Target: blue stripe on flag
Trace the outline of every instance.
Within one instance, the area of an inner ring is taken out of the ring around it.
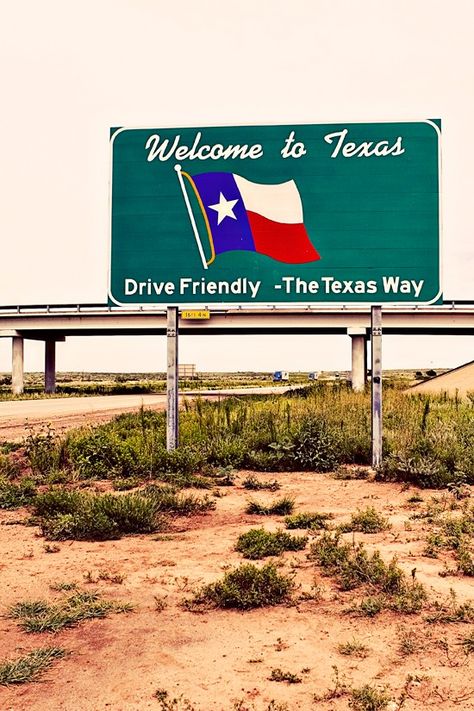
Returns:
[[[216,254],[228,251],[237,250],[255,251],[255,246],[243,200],[232,173],[222,172],[209,172],[191,176],[199,193],[209,221]],[[238,200],[232,209],[235,219],[227,215],[218,225],[218,212],[209,206],[219,204],[221,193],[227,201]]]

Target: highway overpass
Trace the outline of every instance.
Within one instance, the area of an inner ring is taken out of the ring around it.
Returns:
[[[166,335],[167,316],[165,308],[114,307],[97,304],[83,305],[23,306],[0,307],[0,337],[12,338],[12,390],[17,393],[23,392],[23,356],[25,339],[41,340],[45,342],[45,390],[53,393],[55,388],[55,343],[71,336],[138,335]],[[371,318],[370,305],[338,306],[311,305],[306,307],[256,307],[212,309],[209,320],[179,320],[179,333],[184,335],[281,334],[347,334],[352,340],[352,383],[356,389],[363,387],[365,381],[367,340],[370,336]],[[390,335],[474,335],[474,302],[452,301],[437,305],[408,307],[404,306],[383,306],[383,333]]]

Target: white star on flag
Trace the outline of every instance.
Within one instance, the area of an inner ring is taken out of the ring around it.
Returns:
[[[223,221],[225,217],[229,217],[233,219],[238,219],[232,210],[238,201],[238,199],[232,200],[227,200],[224,196],[222,192],[220,192],[219,202],[213,205],[207,206],[211,209],[215,210],[218,214],[218,218],[217,223],[218,225]]]

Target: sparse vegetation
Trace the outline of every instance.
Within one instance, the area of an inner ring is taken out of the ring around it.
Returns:
[[[448,599],[442,602],[436,601],[433,604],[433,609],[425,618],[427,622],[432,624],[457,623],[464,623],[469,624],[474,622],[474,606],[470,600],[463,603],[458,603],[455,591],[451,589]]]
[[[48,603],[42,600],[18,602],[9,609],[9,617],[18,620],[21,627],[27,632],[56,632],[66,627],[72,627],[87,619],[107,617],[111,613],[119,613],[130,612],[133,608],[129,603],[119,603],[102,599],[96,592],[75,592],[72,596],[63,598],[55,603]]]
[[[280,668],[273,668],[269,677],[269,681],[285,682],[289,684],[297,684],[302,682],[302,677],[290,672],[281,670]]]
[[[36,495],[36,488],[34,482],[30,479],[26,478],[21,480],[17,483],[13,483],[5,478],[0,477],[0,509],[13,509],[25,506],[31,503]]]
[[[0,685],[7,686],[15,684],[23,684],[28,682],[37,681],[40,676],[57,660],[65,656],[66,652],[64,649],[56,647],[38,648],[37,649],[21,657],[0,663]]]
[[[361,659],[365,659],[369,653],[369,648],[364,644],[360,642],[355,639],[348,642],[339,644],[337,648],[338,652],[342,655],[356,657]]]
[[[427,597],[424,587],[413,578],[410,583],[394,558],[388,564],[384,562],[379,552],[376,551],[370,555],[362,544],[353,545],[349,543],[342,542],[338,533],[332,535],[326,531],[311,546],[310,558],[323,568],[324,573],[336,578],[342,591],[363,587],[369,589],[372,595],[361,603],[358,611],[371,617],[386,607],[404,614],[412,614],[420,611]]]
[[[351,522],[344,524],[340,524],[339,529],[343,532],[352,532],[375,533],[386,530],[391,527],[388,519],[384,517],[372,507],[367,507],[365,510],[359,511],[351,516]]]
[[[315,512],[303,512],[301,513],[297,513],[286,517],[284,521],[287,529],[310,529],[315,530],[326,529],[328,526],[328,521],[333,518],[333,514],[329,513],[328,514]]]
[[[164,520],[159,518],[157,507],[152,498],[133,493],[120,496],[109,494],[98,495],[85,492],[54,489],[37,496],[34,505],[34,513],[38,517],[43,534],[50,540],[105,540],[119,538],[124,534],[153,532],[164,526]]]
[[[275,556],[279,555],[285,551],[293,551],[302,550],[306,545],[308,538],[293,536],[282,531],[278,531],[274,533],[261,529],[252,529],[240,536],[236,545],[236,550],[244,555],[245,558],[253,560],[271,556]]]
[[[409,656],[422,649],[423,644],[418,634],[412,628],[400,628],[398,632],[399,641],[398,652],[403,657]]]
[[[385,688],[380,689],[367,684],[361,687],[352,689],[350,695],[349,706],[356,711],[381,711],[386,708],[391,700],[391,697]]]
[[[252,564],[244,564],[233,570],[225,573],[221,581],[206,585],[197,592],[192,599],[187,601],[185,605],[188,609],[197,610],[208,607],[233,608],[244,610],[280,604],[289,601],[294,585],[292,578],[279,573],[276,567],[272,563],[267,563],[261,569]]]
[[[247,505],[245,511],[247,514],[268,515],[282,515],[289,514],[294,510],[295,503],[294,499],[286,496],[275,501],[271,504],[267,505],[262,504],[255,501],[250,501]]]
[[[250,474],[243,480],[242,485],[244,489],[251,490],[268,490],[273,492],[278,490],[282,487],[277,480],[267,482],[259,479],[254,475]]]

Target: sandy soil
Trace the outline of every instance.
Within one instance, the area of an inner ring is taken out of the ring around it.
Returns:
[[[75,580],[82,589],[97,590],[107,598],[128,601],[136,606],[134,613],[90,621],[53,635],[27,634],[5,616],[0,621],[3,660],[39,647],[57,644],[71,652],[46,673],[41,682],[0,689],[0,708],[4,711],[137,711],[163,708],[154,695],[158,689],[166,689],[170,699],[187,698],[191,705],[180,702],[168,708],[190,711],[266,711],[273,700],[273,709],[338,711],[349,708],[349,695],[333,696],[335,671],[352,686],[387,686],[395,702],[388,710],[474,709],[474,688],[471,657],[464,655],[458,641],[474,630],[467,624],[427,624],[423,614],[408,617],[387,611],[372,619],[351,616],[346,612],[349,605],[361,597],[358,591],[343,593],[307,559],[307,550],[282,556],[283,570],[293,573],[300,591],[310,593],[319,585],[320,599],[301,600],[295,604],[244,612],[226,611],[188,612],[180,604],[201,584],[219,579],[225,570],[243,561],[233,547],[239,534],[258,525],[273,531],[282,526],[282,518],[250,516],[242,512],[250,494],[238,484],[246,473],[240,473],[236,487],[222,489],[214,513],[176,520],[169,534],[128,537],[112,542],[63,542],[56,553],[48,553],[38,528],[20,524],[27,511],[0,512],[0,584],[2,609],[20,600],[44,598],[51,600],[61,595],[49,586]],[[389,517],[393,528],[380,534],[348,534],[380,550],[387,560],[395,553],[408,574],[416,567],[416,578],[425,584],[433,598],[445,599],[453,587],[460,601],[472,598],[473,586],[469,578],[439,576],[444,561],[421,556],[429,529],[425,521],[408,519],[416,505],[406,503],[412,493],[398,485],[337,480],[327,475],[294,473],[277,475],[283,487],[278,493],[257,492],[252,498],[264,501],[287,494],[296,497],[296,511],[315,510],[335,513],[335,523],[348,519],[351,512],[371,505]],[[402,633],[413,629],[420,643],[419,651],[405,657],[398,652]],[[338,645],[356,639],[369,649],[366,659],[340,655]],[[299,684],[269,681],[271,670],[278,668],[302,676]],[[405,703],[398,703],[409,675],[413,677]],[[103,574],[124,576],[121,584],[98,578]],[[157,611],[156,597],[167,606]],[[421,493],[426,502],[435,491]]]

